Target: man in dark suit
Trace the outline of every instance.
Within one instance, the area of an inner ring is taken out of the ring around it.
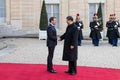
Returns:
[[[56,18],[55,17],[51,17],[49,20],[50,23],[47,29],[47,44],[48,50],[49,54],[48,52],[47,63],[47,71],[52,73],[56,73],[56,70],[53,69],[53,63],[52,62],[54,54],[55,47],[57,44],[57,35],[55,27],[56,22]]]
[[[77,72],[76,68],[77,64],[77,60],[78,48],[78,32],[77,27],[73,21],[73,17],[72,16],[68,16],[66,19],[66,21],[68,25],[65,33],[60,37],[59,41],[60,41],[64,40],[64,44],[63,57],[62,59],[65,61],[69,61],[69,62],[68,66],[69,64],[68,69],[69,67],[68,71],[65,71],[65,72],[70,74],[71,75],[75,75]]]

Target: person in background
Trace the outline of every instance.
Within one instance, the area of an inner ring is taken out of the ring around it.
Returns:
[[[95,13],[93,17],[93,21],[91,22],[90,23],[90,27],[91,31],[90,34],[90,38],[92,38],[92,42],[94,46],[99,46],[99,40],[102,38],[100,32],[99,27],[100,29],[100,24],[97,13]]]
[[[81,45],[83,39],[83,35],[82,31],[83,27],[83,23],[80,19],[80,14],[77,14],[76,17],[75,25],[76,23],[78,30],[78,46],[82,46]]]
[[[110,14],[109,19],[110,20],[106,22],[107,31],[107,35],[106,35],[108,38],[108,43],[112,45],[113,44],[112,41],[113,27],[114,29],[113,24],[113,16],[114,15]]]
[[[63,57],[62,59],[65,61],[68,61],[69,62],[68,67],[68,71],[65,71],[65,73],[67,73],[71,75],[75,75],[77,72],[77,68],[76,70],[77,65],[78,51],[78,32],[77,27],[73,21],[73,17],[72,16],[68,16],[66,19],[66,21],[68,25],[66,31],[59,39],[59,41],[60,41],[64,40],[64,44]]]
[[[118,42],[118,38],[120,37],[118,27],[120,27],[119,21],[116,20],[116,14],[110,14],[110,20],[106,23],[107,31],[107,35],[109,42],[112,46],[117,46]]]
[[[119,28],[118,30],[119,26],[120,28],[119,20],[116,20],[116,14],[113,14],[113,18],[114,30],[115,37],[113,41],[113,46],[117,46],[118,44],[118,38],[120,38]]]
[[[52,62],[54,54],[55,47],[57,44],[57,36],[56,32],[57,34],[55,27],[56,21],[56,17],[51,17],[49,20],[50,24],[48,25],[47,32],[47,43],[48,51],[47,64],[47,71],[52,73],[56,73],[57,71],[53,69],[53,62]]]

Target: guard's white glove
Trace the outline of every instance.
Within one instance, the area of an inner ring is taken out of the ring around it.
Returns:
[[[80,30],[80,26],[79,25],[78,30]]]
[[[79,22],[79,26],[82,26],[81,22],[80,24]]]
[[[100,26],[100,24],[101,23],[97,22],[97,25]]]
[[[116,28],[117,28],[117,25],[113,26]]]
[[[95,27],[96,28],[98,28],[97,24]]]
[[[116,22],[117,25],[120,25],[118,24],[120,23]]]

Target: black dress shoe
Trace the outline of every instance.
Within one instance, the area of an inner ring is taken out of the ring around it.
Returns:
[[[72,72],[68,74],[72,75],[76,75],[78,73],[74,72]]]
[[[51,70],[47,70],[48,72],[53,73],[57,73],[57,71],[53,69]]]
[[[65,71],[65,73],[70,73],[69,69],[68,71]]]
[[[117,45],[113,45],[113,47],[117,47]]]
[[[80,46],[81,46],[81,44],[77,45]]]

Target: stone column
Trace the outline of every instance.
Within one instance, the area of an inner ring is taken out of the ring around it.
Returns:
[[[11,19],[11,15],[10,17],[11,13],[11,0],[6,0],[6,23],[10,25],[11,24],[11,20],[10,22]]]

